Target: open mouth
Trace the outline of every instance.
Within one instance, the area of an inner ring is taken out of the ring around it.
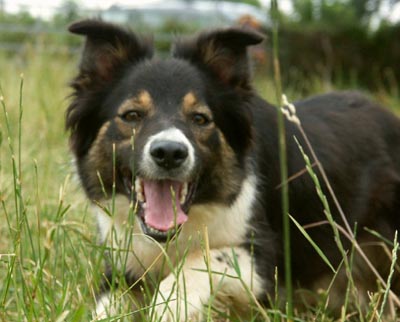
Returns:
[[[196,184],[189,182],[182,182],[169,179],[157,180],[153,180],[137,177],[132,183],[132,176],[124,176],[123,180],[126,192],[130,198],[133,197],[137,204],[137,213],[143,232],[160,242],[164,242],[173,237],[178,231],[180,226],[188,220],[188,212],[192,203]]]

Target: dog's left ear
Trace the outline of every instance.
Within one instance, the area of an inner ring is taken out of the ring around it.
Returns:
[[[249,88],[250,77],[251,75],[247,50],[248,46],[255,45],[263,41],[264,36],[257,32],[249,29],[239,28],[228,28],[201,34],[197,38],[186,40],[181,40],[176,43],[173,49],[173,57],[186,59],[198,65],[202,68],[206,67],[221,81],[225,84],[246,89]]]

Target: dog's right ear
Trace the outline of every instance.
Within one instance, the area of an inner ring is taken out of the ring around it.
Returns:
[[[113,79],[123,67],[128,64],[137,62],[146,58],[151,58],[153,54],[153,46],[152,41],[141,38],[132,32],[109,23],[98,20],[84,20],[71,24],[68,29],[71,33],[86,36],[86,41],[80,65],[80,73],[74,83],[74,87],[79,87],[82,89],[95,88]]]
[[[70,142],[72,150],[78,158],[84,156],[94,139],[99,128],[102,123],[101,115],[98,110],[102,97],[100,92],[104,89],[123,72],[124,68],[137,63],[142,60],[153,57],[153,48],[152,41],[141,38],[136,35],[132,32],[109,23],[98,20],[84,20],[74,23],[69,27],[69,31],[75,34],[85,36],[86,40],[80,64],[80,69],[78,74],[71,83],[73,90],[71,103],[67,110],[66,117],[66,127],[70,132]]]

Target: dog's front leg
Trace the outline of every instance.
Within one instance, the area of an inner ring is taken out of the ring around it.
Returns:
[[[222,306],[234,304],[246,308],[251,298],[249,292],[251,292],[256,296],[261,294],[263,288],[260,278],[256,273],[252,264],[252,258],[246,249],[239,247],[234,248],[223,248],[210,250],[208,258],[201,252],[188,256],[181,268],[167,276],[161,283],[153,301],[154,308],[151,313],[151,317],[153,321],[202,321],[203,306],[209,304],[216,305],[220,308]]]

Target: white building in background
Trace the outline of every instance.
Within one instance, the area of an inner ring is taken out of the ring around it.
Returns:
[[[236,23],[244,16],[249,16],[258,21],[261,25],[268,26],[269,22],[267,9],[266,11],[248,4],[225,1],[207,1],[201,0],[193,1],[175,0],[173,1],[161,1],[143,2],[137,1],[123,2],[119,1],[108,9],[101,12],[101,17],[106,20],[117,23],[128,24],[136,27],[147,26],[152,29],[158,29],[164,27],[166,23],[173,22],[177,22],[189,25],[195,29],[202,28],[206,28],[231,25]]]

